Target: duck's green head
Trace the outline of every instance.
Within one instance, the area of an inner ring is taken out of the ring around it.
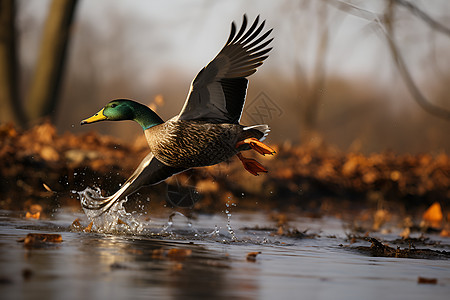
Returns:
[[[102,108],[99,112],[92,116],[88,118],[81,121],[81,125],[93,123],[106,120],[116,121],[125,120],[131,120],[135,121],[141,125],[144,130],[156,125],[163,123],[163,120],[152,110],[148,107],[132,100],[124,99],[118,99],[110,101],[104,108]]]

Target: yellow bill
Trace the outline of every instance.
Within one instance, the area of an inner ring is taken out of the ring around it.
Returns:
[[[88,124],[100,121],[105,120],[108,118],[103,114],[104,108],[99,111],[99,112],[92,116],[88,118],[81,121],[80,125]]]

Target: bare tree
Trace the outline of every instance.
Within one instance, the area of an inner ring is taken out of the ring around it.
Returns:
[[[56,108],[58,101],[58,96],[63,76],[70,31],[77,0],[53,0],[46,22],[42,39],[40,51],[28,99],[28,115],[31,120],[37,120],[45,116],[51,116]]]
[[[402,78],[411,94],[420,107],[429,113],[438,117],[448,120],[450,120],[450,111],[432,104],[421,91],[414,80],[396,43],[394,37],[394,29],[393,22],[395,19],[395,12],[397,3],[403,3],[404,6],[407,1],[391,0],[387,0],[387,4],[383,19],[385,27],[385,35],[390,51],[392,57]],[[437,22],[432,22],[434,28],[445,28],[442,26],[436,27]],[[429,16],[426,20],[433,20]],[[422,12],[423,17],[428,15]]]
[[[18,91],[18,70],[16,44],[16,29],[15,24],[16,6],[15,0],[2,0],[0,3],[0,102],[1,106],[0,115],[0,119],[6,121],[11,121],[20,124],[25,124],[26,118],[21,106]]]
[[[450,32],[448,28],[436,21],[423,11],[419,9],[416,5],[404,0],[387,0],[385,12],[381,18],[376,14],[349,3],[338,1],[329,1],[329,3],[346,12],[365,19],[376,25],[381,31],[386,39],[390,53],[397,68],[405,84],[413,98],[422,109],[431,114],[446,120],[450,120],[450,111],[444,108],[434,105],[422,92],[415,82],[399,48],[394,37],[394,25],[396,6],[400,5],[405,7],[423,20],[432,28],[448,36]]]
[[[18,91],[19,83],[17,49],[17,34],[15,25],[16,5],[16,0],[1,0],[0,5],[0,103],[2,107],[0,111],[0,121],[11,121],[24,128],[31,122],[38,120],[43,117],[52,115],[58,103],[58,96],[63,76],[70,31],[76,5],[78,0],[52,0],[45,26],[39,55],[30,92],[26,103],[28,109],[24,110]]]

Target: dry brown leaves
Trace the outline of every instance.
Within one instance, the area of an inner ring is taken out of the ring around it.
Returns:
[[[283,205],[289,201],[302,205],[306,201],[314,202],[318,198],[326,196],[354,200],[360,202],[364,200],[373,201],[373,195],[382,200],[393,201],[405,201],[430,204],[435,201],[446,203],[450,197],[450,157],[444,153],[437,155],[424,154],[414,155],[406,154],[400,155],[389,152],[377,153],[366,156],[359,153],[343,153],[320,142],[296,146],[286,145],[272,146],[278,153],[269,159],[254,155],[270,172],[263,176],[255,177],[244,170],[239,160],[233,159],[228,163],[192,171],[186,184],[197,187],[198,191],[205,196],[197,203],[196,208],[206,210],[223,209],[223,203],[215,199],[226,199],[222,196],[230,192],[236,200],[248,200],[252,206],[266,203]],[[12,125],[0,125],[0,187],[3,192],[0,196],[0,205],[17,205],[16,209],[25,209],[20,201],[55,197],[58,191],[66,191],[72,189],[81,190],[87,185],[98,185],[109,194],[117,190],[118,184],[124,181],[148,152],[144,137],[137,143],[130,145],[113,138],[97,134],[93,132],[77,136],[69,133],[58,135],[54,126],[47,122],[24,132],[17,131]],[[383,216],[376,216],[381,223],[375,226],[383,225]],[[249,150],[245,155],[251,157],[253,153]]]
[[[425,224],[425,226],[429,226],[435,228],[441,228],[443,219],[443,215],[440,203],[436,202],[435,202],[424,212],[423,217],[423,221]]]
[[[248,254],[247,252],[246,260],[252,262],[256,262],[256,259],[259,254],[261,254],[261,252],[249,252]]]

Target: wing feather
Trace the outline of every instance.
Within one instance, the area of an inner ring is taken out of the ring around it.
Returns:
[[[245,14],[241,26],[238,32],[234,21],[231,25],[230,35],[225,45],[213,60],[197,74],[191,85],[188,96],[180,113],[177,119],[184,120],[204,120],[215,123],[239,123],[245,101],[246,93],[248,82],[246,78],[256,72],[257,68],[262,65],[264,60],[268,57],[267,53],[273,48],[266,48],[272,42],[273,38],[268,39],[272,29],[262,33],[265,25],[265,21],[259,22],[261,17],[257,16],[251,26],[247,30],[248,20]]]

